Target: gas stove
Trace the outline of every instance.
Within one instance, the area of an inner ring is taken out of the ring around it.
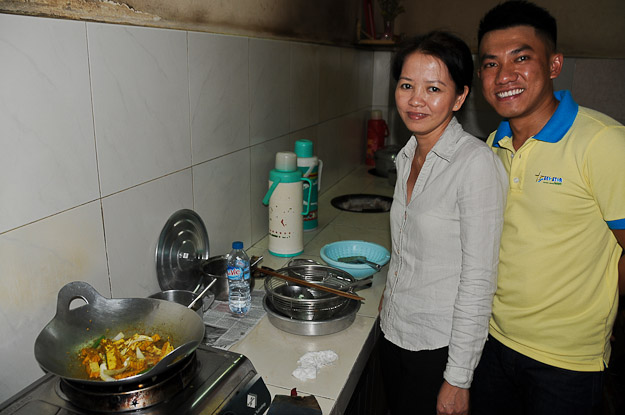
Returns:
[[[251,362],[243,355],[218,349],[201,344],[196,351],[173,368],[143,383],[120,386],[113,386],[104,382],[96,388],[64,380],[55,375],[47,374],[4,403],[0,404],[0,414],[36,415],[99,415],[112,413],[134,415],[167,415],[178,414],[201,415],[215,414],[224,415],[260,415],[265,413],[271,402],[270,394],[261,377],[256,372]]]

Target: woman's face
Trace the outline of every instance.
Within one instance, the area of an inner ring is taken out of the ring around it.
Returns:
[[[456,87],[445,64],[438,58],[418,52],[415,52],[406,57],[396,89],[395,94],[396,103],[399,114],[408,129],[418,138],[430,138],[438,140],[453,116],[453,112],[460,109],[468,93],[468,87],[464,86],[464,92],[460,95],[456,95]]]

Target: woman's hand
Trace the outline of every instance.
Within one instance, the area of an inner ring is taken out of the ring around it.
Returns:
[[[468,415],[469,411],[469,389],[465,389],[450,385],[447,381],[444,381],[439,392],[437,402],[437,415]]]
[[[381,312],[383,303],[385,289],[384,289],[380,299],[378,310],[379,314]]]

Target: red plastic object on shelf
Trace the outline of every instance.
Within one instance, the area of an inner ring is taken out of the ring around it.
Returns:
[[[379,110],[373,110],[371,113],[371,119],[368,120],[367,137],[366,160],[366,164],[370,166],[375,166],[375,160],[374,155],[376,151],[382,149],[384,146],[385,139],[389,134],[388,127],[382,116],[382,112]]]

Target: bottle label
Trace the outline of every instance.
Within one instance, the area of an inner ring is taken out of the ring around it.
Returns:
[[[235,281],[242,280],[244,275],[243,270],[239,267],[230,267],[230,265],[227,269],[227,276],[228,280]]]
[[[227,268],[227,278],[231,281],[246,280],[246,281],[250,279],[250,272],[249,265],[242,261],[241,260],[241,264],[238,260],[235,265],[229,266]]]

